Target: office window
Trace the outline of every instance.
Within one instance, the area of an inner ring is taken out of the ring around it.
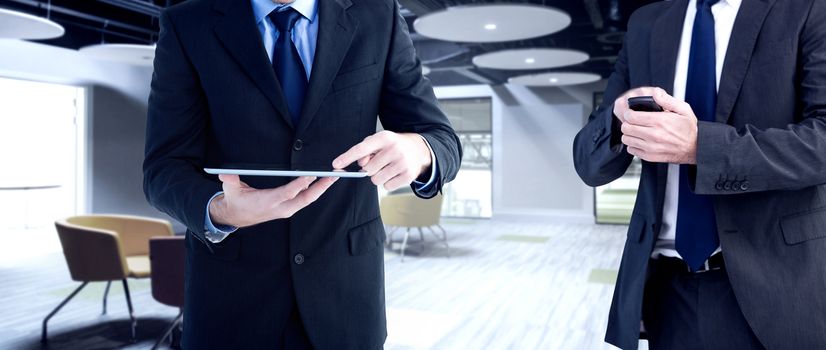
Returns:
[[[4,164],[0,176],[0,228],[7,232],[15,230],[53,230],[53,222],[58,218],[77,213],[78,151],[76,120],[80,117],[77,102],[84,90],[77,87],[0,78],[0,164]]]
[[[455,180],[445,186],[443,190],[444,197],[442,215],[448,217],[483,218],[490,218],[492,214],[492,136],[491,130],[492,106],[490,98],[473,98],[469,99],[448,99],[440,100],[441,107],[448,116],[458,136],[463,147],[464,154],[460,169]]]

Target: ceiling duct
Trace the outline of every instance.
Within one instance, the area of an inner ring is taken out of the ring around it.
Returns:
[[[97,0],[100,2],[135,12],[154,17],[159,17],[162,9],[161,7],[150,2],[146,2],[137,0]]]

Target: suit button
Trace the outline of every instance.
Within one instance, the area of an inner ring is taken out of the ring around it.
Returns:
[[[743,191],[747,191],[749,188],[749,182],[747,181],[743,181],[740,186],[740,190]]]
[[[740,186],[741,182],[739,181],[734,181],[731,186],[731,190],[734,191],[736,191],[740,189]]]
[[[717,182],[715,185],[715,189],[718,190],[718,191],[723,189],[723,184],[721,182]]]
[[[299,253],[294,256],[294,262],[298,265],[300,265],[304,263],[305,259],[303,255]]]
[[[728,191],[729,190],[731,189],[731,183],[730,181],[726,181],[724,185],[723,184],[723,189]]]
[[[296,151],[301,151],[303,148],[303,142],[301,139],[297,139],[294,143],[293,145],[293,149]]]

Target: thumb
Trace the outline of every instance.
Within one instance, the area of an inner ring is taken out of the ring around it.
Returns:
[[[223,184],[225,188],[229,187],[230,188],[239,188],[248,187],[245,183],[241,181],[239,175],[220,174],[219,179]]]
[[[669,111],[682,116],[693,116],[694,114],[692,108],[687,103],[672,96],[668,94],[662,89],[658,89],[658,90],[653,96],[656,103],[661,106],[664,110]]]

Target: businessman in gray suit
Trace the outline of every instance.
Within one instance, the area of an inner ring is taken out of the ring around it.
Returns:
[[[591,186],[604,185],[622,176],[635,155],[643,160],[643,169],[609,317],[606,341],[625,349],[637,348],[641,325],[653,349],[826,349],[826,107],[826,0],[676,0],[651,4],[638,10],[630,20],[626,38],[605,92],[606,102],[577,135],[574,146],[575,168],[583,180]],[[652,95],[665,112],[640,112],[629,109],[628,97]]]

